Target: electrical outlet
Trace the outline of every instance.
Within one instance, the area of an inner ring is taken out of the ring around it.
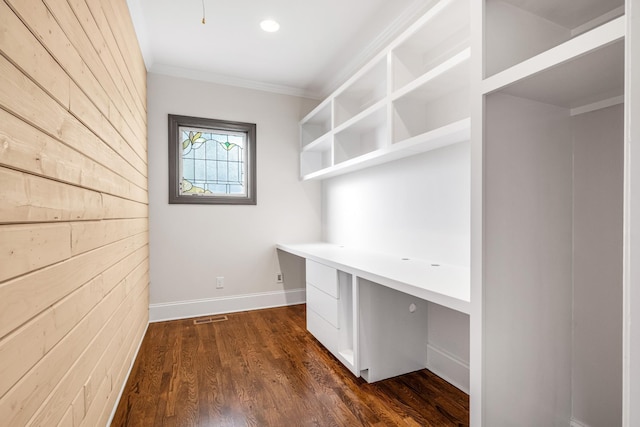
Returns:
[[[281,273],[276,273],[276,283],[283,283],[283,274]]]
[[[221,276],[216,278],[216,287],[217,289],[221,289],[224,288],[224,277]]]

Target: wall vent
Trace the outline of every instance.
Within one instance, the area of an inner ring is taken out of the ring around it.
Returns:
[[[195,324],[193,325],[198,325],[212,323],[226,321],[229,319],[226,315],[220,315],[222,316],[217,316],[209,317],[194,319],[193,323]]]

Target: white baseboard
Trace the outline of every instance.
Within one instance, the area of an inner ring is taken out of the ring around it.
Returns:
[[[448,352],[429,343],[427,346],[427,368],[440,377],[454,386],[468,394],[470,393],[470,374],[469,365]]]
[[[174,302],[170,303],[149,304],[149,320],[151,323],[156,322],[188,318],[216,314],[228,313],[276,307],[305,303],[306,299],[306,290],[303,288],[291,290],[259,293],[216,298]]]
[[[114,406],[107,422],[106,427],[111,426],[113,419],[115,415],[130,375],[144,339],[146,335],[149,326],[148,322],[142,335],[132,358],[130,361],[130,365],[126,374],[115,402]]]
[[[570,421],[570,427],[589,427],[588,425],[581,422],[572,417]]]

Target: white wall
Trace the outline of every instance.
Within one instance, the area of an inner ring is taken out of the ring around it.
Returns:
[[[323,233],[326,241],[411,257],[431,260],[435,262],[469,266],[470,252],[470,196],[469,143],[463,143],[327,180],[323,188]]]
[[[622,320],[623,224],[624,106],[620,105],[573,117],[573,284],[572,417],[587,426],[622,425]]]
[[[428,259],[436,262],[469,266],[470,253],[470,144],[462,143],[324,181],[323,188],[323,234],[326,241],[414,258]],[[430,303],[426,332],[428,336],[428,368],[467,392],[469,385],[469,316]]]
[[[150,262],[151,266],[150,313],[151,320],[193,316],[304,301],[304,294],[296,281],[277,284],[274,276],[280,269],[274,245],[278,242],[318,241],[321,236],[321,192],[319,183],[298,181],[298,121],[317,103],[307,99],[154,74],[148,74],[149,191],[150,217]],[[168,114],[174,114],[257,123],[257,206],[168,205]],[[225,276],[225,289],[215,289],[216,276]]]
[[[484,213],[483,344],[483,401],[485,426],[566,426],[570,417],[571,382],[572,228],[572,143],[569,111],[565,109],[524,99],[497,93],[487,97],[485,115]]]

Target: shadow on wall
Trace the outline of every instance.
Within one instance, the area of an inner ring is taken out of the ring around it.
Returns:
[[[283,290],[290,290],[303,289],[306,287],[305,264],[305,259],[289,253],[277,249],[277,256],[281,274],[283,275]]]

